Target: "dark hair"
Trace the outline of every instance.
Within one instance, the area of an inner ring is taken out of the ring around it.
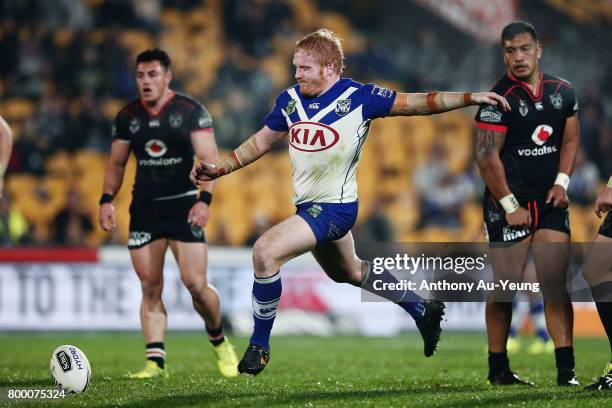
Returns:
[[[142,52],[136,57],[136,65],[143,62],[159,61],[162,66],[167,70],[168,70],[171,64],[171,60],[168,54],[164,51],[158,48],[153,49],[149,49]]]
[[[523,21],[514,21],[504,27],[501,36],[501,46],[504,47],[504,41],[508,41],[511,40],[518,35],[524,33],[529,33],[536,43],[539,43],[538,35],[533,25],[527,22]]]

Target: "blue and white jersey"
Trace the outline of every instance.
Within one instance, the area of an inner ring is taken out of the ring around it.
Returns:
[[[371,84],[362,84],[347,78],[341,78],[330,89],[320,96],[309,98],[302,95],[297,84],[281,93],[277,99],[274,109],[264,119],[264,124],[274,131],[288,131],[290,156],[294,191],[293,201],[296,205],[306,202],[329,203],[349,203],[357,200],[356,168],[369,130],[371,120],[388,115],[395,99],[396,92]]]

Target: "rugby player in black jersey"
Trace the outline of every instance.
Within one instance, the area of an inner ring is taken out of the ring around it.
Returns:
[[[112,231],[116,225],[115,211],[111,203],[122,184],[125,166],[132,150],[137,159],[137,171],[132,194],[130,229],[128,244],[133,265],[142,285],[141,321],[146,344],[147,361],[144,369],[129,376],[140,379],[169,375],[165,363],[164,337],[167,324],[167,314],[161,297],[163,286],[163,267],[166,250],[169,246],[178,264],[182,281],[191,294],[194,308],[203,320],[221,372],[226,377],[237,376],[237,359],[232,346],[224,335],[221,319],[219,294],[206,281],[207,247],[203,229],[208,219],[212,195],[213,181],[203,184],[196,190],[188,177],[195,157],[208,161],[216,161],[218,154],[211,119],[205,107],[189,96],[180,94],[168,88],[172,78],[171,60],[165,51],[154,49],[143,52],[136,57],[136,80],[140,97],[129,103],[117,114],[113,129],[113,142],[100,202],[99,223],[105,231]]]
[[[585,278],[589,282],[599,315],[610,344],[611,358],[602,376],[592,384],[586,387],[589,391],[612,390],[612,174],[606,186],[602,190],[596,200],[594,211],[600,218],[602,213],[607,213],[595,239],[595,243],[592,248],[583,269]]]
[[[573,312],[566,285],[570,238],[567,189],[579,143],[578,105],[572,85],[565,80],[543,73],[538,66],[542,51],[535,28],[529,23],[518,21],[505,26],[501,36],[502,52],[507,71],[492,90],[506,97],[511,106],[511,112],[504,112],[493,106],[484,106],[477,112],[475,154],[480,170],[487,187],[484,197],[483,210],[487,234],[491,243],[506,243],[503,248],[491,249],[495,280],[508,279],[514,282],[521,282],[529,247],[533,248],[536,271],[544,296],[547,327],[554,342],[557,371],[557,384],[563,386],[578,386],[574,371],[573,336]],[[533,385],[521,379],[511,371],[506,351],[508,332],[512,314],[511,299],[491,296],[486,306],[486,317],[489,353],[489,368],[488,381],[495,385],[518,384]]]

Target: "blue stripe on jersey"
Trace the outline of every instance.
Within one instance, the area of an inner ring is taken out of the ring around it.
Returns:
[[[355,172],[357,167],[356,165],[359,159],[360,154],[363,146],[367,138],[371,122],[371,120],[366,120],[362,125],[359,130],[358,136],[359,140],[356,150],[350,165],[348,169],[342,186],[340,202],[343,202],[344,188],[349,180],[353,175],[349,175],[351,171]]]

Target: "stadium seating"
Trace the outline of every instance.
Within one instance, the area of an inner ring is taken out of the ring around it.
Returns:
[[[434,116],[386,119],[373,122],[368,140],[363,150],[358,176],[360,203],[359,224],[369,218],[378,200],[395,229],[397,240],[481,240],[482,213],[477,197],[461,209],[460,226],[454,229],[427,228],[420,230],[421,220],[420,198],[414,189],[414,170],[427,165],[433,145],[441,145],[448,153],[448,166],[453,176],[472,171],[473,110]],[[187,11],[164,6],[159,21],[164,31],[162,36],[138,26],[121,28],[117,47],[123,49],[131,60],[140,50],[159,45],[172,54],[174,75],[184,91],[204,101],[215,120],[223,116],[227,108],[224,90],[216,89],[218,72],[226,61],[228,28],[224,27],[223,2],[216,0],[207,0]],[[242,245],[250,234],[254,215],[260,213],[276,223],[293,213],[291,177],[291,170],[286,151],[272,152],[248,168],[225,178],[216,184],[212,215],[206,232],[211,243]],[[60,150],[44,156],[45,175],[40,177],[19,173],[9,174],[7,184],[16,205],[34,227],[38,242],[49,238],[49,223],[65,203],[67,191],[74,187],[82,196],[83,206],[97,224],[97,209],[108,155],[88,148],[73,154]],[[290,0],[288,4],[291,11],[287,18],[296,32],[304,32],[321,25],[328,27],[347,39],[344,44],[346,55],[363,53],[368,40],[352,24],[348,16],[328,10],[320,11],[314,1]],[[295,34],[287,34],[281,30],[270,37],[270,52],[258,59],[243,54],[241,62],[250,70],[260,69],[271,82],[271,95],[286,87],[292,78],[291,66],[287,58],[295,43]],[[0,102],[0,113],[12,124],[16,141],[21,137],[25,123],[38,114],[37,102],[27,97],[12,96]],[[127,239],[129,218],[127,213],[131,198],[131,187],[135,172],[135,161],[131,159],[126,170],[124,184],[114,202],[118,215],[118,238],[124,243]],[[579,241],[590,241],[599,223],[590,208],[571,207],[573,238]],[[584,1],[579,8],[574,1],[549,0],[548,3],[579,20],[608,15],[601,7],[602,2]],[[111,94],[99,99],[100,112],[109,124],[127,99]],[[101,27],[92,28],[84,38],[89,45],[96,47],[113,37],[115,28]],[[70,46],[80,34],[68,28],[58,28],[53,31],[53,46],[62,49]],[[89,237],[88,244],[97,246],[109,237],[97,227]],[[401,89],[403,85],[374,78],[367,79],[393,89]],[[104,4],[104,0],[86,0],[86,4],[94,10]],[[222,155],[227,154],[233,146],[223,146]],[[49,83],[45,87],[53,89],[53,84]]]

